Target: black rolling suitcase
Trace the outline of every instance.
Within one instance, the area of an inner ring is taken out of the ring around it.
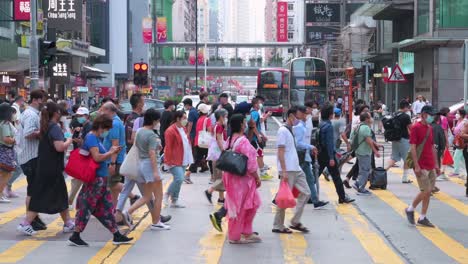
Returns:
[[[384,160],[385,152],[385,150],[382,146],[383,151],[382,158],[383,162],[382,163],[382,167],[376,167],[376,168],[372,170],[370,180],[370,186],[369,188],[373,190],[377,189],[381,189],[385,190],[387,187],[387,172],[384,167],[385,158]]]

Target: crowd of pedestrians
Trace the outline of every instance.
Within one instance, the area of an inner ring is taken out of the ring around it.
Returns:
[[[233,107],[228,101],[228,94],[223,94],[213,100],[205,93],[200,94],[200,103],[195,106],[190,98],[183,101],[184,110],[175,111],[176,102],[166,100],[162,114],[154,109],[146,110],[143,94],[133,94],[130,99],[132,113],[123,117],[118,106],[111,100],[105,100],[96,113],[91,113],[86,107],[74,106],[70,117],[63,105],[47,99],[43,90],[31,91],[27,107],[24,98],[17,97],[9,103],[0,103],[0,203],[9,203],[9,199],[19,197],[12,190],[11,185],[23,172],[27,179],[26,216],[17,227],[18,232],[30,236],[47,228],[39,214],[60,214],[63,220],[63,232],[72,234],[68,243],[77,246],[88,246],[81,236],[92,214],[113,234],[113,244],[129,243],[132,239],[119,232],[119,225],[133,226],[133,214],[142,206],[147,206],[151,216],[151,230],[169,230],[171,216],[161,214],[163,205],[173,208],[184,208],[182,186],[193,183],[192,173],[211,173],[210,181],[204,193],[209,203],[213,203],[213,194],[218,193],[217,203],[223,207],[209,216],[215,229],[222,231],[221,219],[227,217],[229,242],[235,244],[257,243],[263,241],[253,229],[253,221],[261,203],[258,191],[263,181],[271,180],[270,169],[264,162],[264,149],[268,141],[264,124],[272,113],[263,111],[264,98],[258,95],[249,102],[242,102]],[[382,147],[378,142],[373,127],[373,122],[384,122],[386,107],[381,107],[374,111],[362,101],[357,102],[353,119],[347,124],[343,117],[342,104],[325,103],[321,106],[310,100],[304,104],[287,109],[285,124],[279,127],[276,141],[278,174],[281,182],[296,192],[295,212],[287,227],[285,223],[285,208],[277,208],[272,227],[273,233],[310,232],[301,218],[308,203],[315,209],[324,209],[330,202],[320,200],[320,174],[332,179],[340,205],[355,202],[346,193],[345,188],[354,188],[358,195],[372,196],[371,191],[366,187]],[[431,227],[435,226],[427,219],[430,195],[439,190],[435,185],[436,181],[448,179],[442,169],[442,155],[453,146],[455,171],[451,176],[457,176],[468,169],[468,123],[465,110],[459,109],[452,127],[447,119],[448,109],[436,110],[419,96],[412,107],[406,99],[400,102],[399,111],[391,116],[396,132],[382,124],[377,132],[391,138],[392,155],[384,170],[391,169],[398,161],[404,164],[402,183],[410,183],[411,168],[416,176],[420,191],[405,211],[410,223]],[[73,149],[96,164],[92,180],[84,182],[73,176],[69,191],[64,174],[68,153]],[[231,151],[246,158],[242,172],[223,169],[227,160],[222,157]],[[137,177],[123,177],[121,169],[134,152],[139,164],[134,164]],[[340,158],[342,142],[349,156],[357,160],[343,181],[340,168],[351,158]],[[165,194],[163,190],[163,170],[172,174],[172,181]],[[414,220],[414,210],[422,202],[422,212],[418,220]],[[74,220],[70,214],[76,200],[76,214]],[[136,184],[141,195],[132,193]],[[272,203],[277,205],[276,196]]]

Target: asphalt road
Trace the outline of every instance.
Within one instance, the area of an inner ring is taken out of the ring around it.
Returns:
[[[348,195],[357,199],[353,205],[338,205],[336,193],[332,184],[321,178],[320,199],[331,202],[325,210],[313,210],[313,206],[307,206],[302,222],[312,231],[308,234],[277,235],[271,232],[275,208],[271,206],[271,200],[278,186],[278,178],[263,183],[260,192],[263,203],[255,219],[254,228],[263,239],[263,243],[246,245],[232,245],[227,242],[226,233],[220,233],[212,228],[207,215],[218,207],[208,203],[202,192],[208,187],[209,172],[192,175],[193,185],[184,184],[181,193],[181,200],[187,207],[183,209],[164,208],[164,214],[172,214],[171,231],[152,231],[148,228],[151,223],[145,207],[135,213],[134,218],[138,224],[134,230],[127,230],[136,241],[131,245],[112,246],[111,234],[93,218],[81,237],[91,245],[87,249],[67,246],[68,234],[61,234],[62,222],[59,215],[44,215],[43,219],[49,224],[49,229],[33,237],[18,235],[15,229],[24,216],[24,199],[18,197],[10,204],[0,204],[0,263],[120,263],[317,263],[468,263],[468,204],[462,180],[455,178],[436,184],[442,191],[432,197],[428,217],[438,227],[434,229],[410,226],[407,222],[403,210],[419,190],[415,185],[401,183],[401,168],[393,168],[388,173],[389,186],[387,190],[374,191],[371,197],[356,196],[355,190],[347,190]],[[269,142],[267,146],[265,161],[272,168],[270,172],[277,177],[276,166],[275,135],[279,125],[272,120],[268,124]],[[13,187],[24,198],[26,182],[23,176]],[[386,144],[386,160],[389,156],[390,145]],[[166,186],[172,177],[166,174]],[[342,172],[349,171],[350,165],[346,165]]]

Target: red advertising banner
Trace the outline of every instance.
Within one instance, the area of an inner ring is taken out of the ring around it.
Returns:
[[[157,42],[159,43],[163,43],[167,41],[167,18],[165,17],[158,17],[157,20],[156,24],[157,32]]]
[[[277,5],[277,41],[280,42],[288,42],[288,36],[287,27],[288,25],[287,2],[278,2]]]
[[[148,17],[142,19],[142,29],[143,39],[143,43],[147,44],[153,42],[152,28],[153,22],[152,23],[152,18]]]
[[[13,9],[14,21],[30,21],[30,0],[14,0],[13,3]]]

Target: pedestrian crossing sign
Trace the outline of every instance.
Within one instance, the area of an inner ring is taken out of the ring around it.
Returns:
[[[397,63],[393,71],[388,79],[389,84],[390,83],[394,83],[407,82],[407,80],[401,69]]]

